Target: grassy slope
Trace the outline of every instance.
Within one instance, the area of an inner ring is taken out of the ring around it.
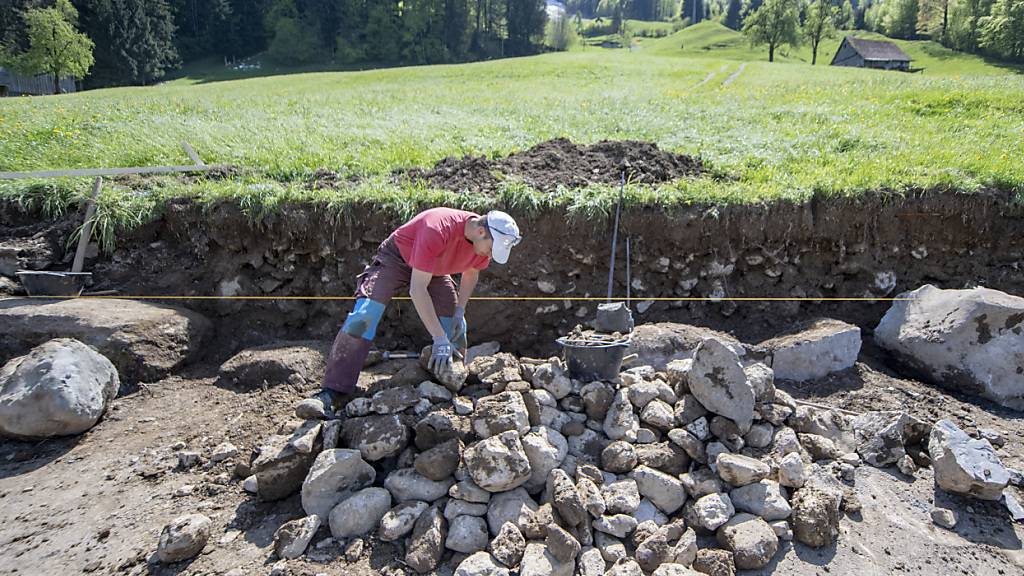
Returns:
[[[923,76],[807,65],[798,62],[764,63],[742,43],[700,54],[698,40],[726,35],[702,24],[665,39],[645,39],[640,51],[594,49],[483,63],[356,72],[303,74],[218,83],[101,90],[69,96],[0,100],[0,171],[64,167],[125,166],[187,162],[178,141],[189,140],[208,163],[230,163],[246,169],[238,178],[187,184],[167,179],[148,180],[144,194],[109,186],[102,205],[108,233],[158,208],[167,196],[238,197],[256,213],[292,199],[320,199],[344,208],[369,203],[408,212],[421,202],[446,202],[473,207],[490,201],[395,184],[388,175],[396,168],[429,165],[446,155],[505,154],[560,135],[581,142],[628,138],[651,140],[670,150],[699,155],[735,180],[694,179],[655,189],[630,189],[629,199],[636,202],[755,201],[779,197],[802,198],[811,193],[854,194],[867,190],[941,187],[967,191],[986,186],[1024,190],[1024,78],[980,62],[947,64],[961,72],[949,75],[930,69]],[[518,206],[565,205],[582,212],[605,210],[614,194],[602,188],[545,198],[511,182],[501,201]],[[41,188],[30,182],[0,183],[0,194],[58,208],[88,191],[87,181],[51,183]],[[339,191],[306,191],[303,181],[319,166],[364,178],[359,185]],[[737,59],[749,62],[729,86],[723,82],[740,68]]]
[[[1022,71],[1021,67],[989,61],[979,56],[957,52],[928,40],[912,41],[893,39],[871,32],[858,30],[854,31],[839,31],[835,37],[823,40],[818,52],[818,65],[827,65],[839,47],[843,36],[848,34],[867,39],[886,40],[894,42],[912,58],[912,68],[923,68],[923,75],[961,76],[1004,75]],[[767,61],[768,53],[767,46],[752,47],[744,35],[713,21],[704,21],[696,25],[685,29],[669,37],[657,39],[643,39],[644,48],[660,55],[703,57],[763,61]],[[776,60],[782,62],[810,64],[812,59],[811,47],[806,43],[796,48],[785,46],[776,51]]]

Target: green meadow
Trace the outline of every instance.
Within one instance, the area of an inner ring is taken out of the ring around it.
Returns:
[[[169,198],[187,196],[202,202],[234,197],[256,216],[288,201],[317,201],[343,211],[371,206],[408,213],[427,203],[443,202],[472,208],[498,202],[522,210],[561,206],[581,215],[606,212],[616,192],[601,186],[544,195],[508,177],[498,199],[446,192],[391,177],[395,169],[429,166],[445,156],[504,155],[559,136],[584,144],[606,139],[647,139],[668,150],[699,156],[713,168],[712,174],[655,187],[628,186],[627,202],[654,205],[700,202],[755,202],[783,198],[800,200],[813,194],[847,196],[876,190],[896,194],[919,188],[970,192],[990,187],[1024,193],[1024,77],[1019,70],[938,48],[932,43],[899,42],[923,71],[915,74],[828,67],[839,37],[822,46],[818,66],[810,66],[809,48],[785,49],[778,63],[767,63],[766,50],[752,47],[738,34],[713,23],[703,23],[663,38],[638,38],[633,50],[590,47],[532,57],[465,64],[355,71],[290,74],[215,82],[198,74],[153,87],[98,90],[71,95],[0,100],[0,171],[179,164],[190,162],[178,143],[188,140],[207,163],[235,165],[237,172],[228,179],[147,178],[107,185],[101,203],[101,233],[109,238],[157,213]],[[0,181],[0,196],[54,214],[70,208],[88,191],[90,183],[81,179]],[[319,168],[332,169],[350,180],[337,189],[313,190],[306,183]]]

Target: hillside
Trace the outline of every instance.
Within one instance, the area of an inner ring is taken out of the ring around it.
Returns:
[[[894,42],[913,59],[912,66],[916,69],[923,69],[922,74],[950,76],[1003,75],[1021,72],[1020,67],[988,60],[980,56],[955,51],[928,40],[911,41],[888,38],[879,34],[862,30],[838,32],[836,37],[824,40],[819,48],[818,65],[828,65],[845,35],[852,35],[863,38]],[[654,39],[642,39],[643,48],[653,53],[665,55],[767,61],[767,47],[752,47],[742,33],[728,28],[717,22],[707,20],[664,38]],[[811,64],[811,48],[806,44],[794,49],[787,46],[776,52],[777,62],[803,63]]]
[[[737,41],[736,34],[704,23],[664,39],[645,39],[639,51],[591,49],[510,60],[355,72],[310,73],[193,85],[181,84],[102,90],[63,96],[0,100],[0,171],[185,163],[179,142],[190,141],[206,162],[232,165],[236,170],[229,179],[155,179],[107,187],[100,210],[112,222],[139,222],[172,197],[241,197],[252,209],[268,210],[284,200],[317,199],[339,206],[366,202],[407,212],[421,202],[443,201],[469,207],[490,200],[435,189],[391,176],[393,171],[430,166],[448,156],[502,156],[560,136],[585,144],[607,139],[630,139],[654,142],[664,149],[703,158],[708,174],[661,185],[630,187],[627,201],[662,205],[698,201],[751,202],[775,198],[807,198],[813,193],[842,196],[877,190],[943,189],[967,192],[983,188],[1024,190],[1024,141],[1019,136],[1024,119],[1024,77],[990,66],[969,75],[903,74],[798,64],[792,57],[771,65]],[[540,193],[517,181],[507,181],[502,189],[507,203],[534,207],[561,205],[573,210],[602,211],[616,195],[610,187],[595,186],[571,195]],[[0,196],[58,211],[88,192],[87,181],[0,182]],[[336,186],[311,189],[308,183],[321,168],[335,174]],[[144,185],[150,194],[131,193]]]

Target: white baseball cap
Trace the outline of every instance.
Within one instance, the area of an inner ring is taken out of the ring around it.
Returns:
[[[492,254],[493,261],[504,265],[509,259],[511,248],[519,244],[521,238],[517,224],[511,216],[504,212],[494,210],[486,214],[487,225],[493,239]]]

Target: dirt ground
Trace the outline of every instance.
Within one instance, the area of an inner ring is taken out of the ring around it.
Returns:
[[[698,158],[660,150],[655,143],[636,141],[603,141],[590,145],[577,145],[564,138],[556,138],[503,158],[491,159],[484,157],[445,158],[429,169],[414,169],[396,173],[396,177],[423,180],[434,186],[460,192],[496,192],[502,179],[510,178],[522,181],[534,188],[546,192],[554,192],[560,187],[571,189],[583,187],[589,184],[619,184],[624,172],[627,183],[650,184],[666,182],[689,176],[696,176],[706,171],[703,162]]]
[[[146,386],[138,392],[117,399],[104,421],[79,438],[32,443],[0,440],[0,574],[223,574],[235,568],[246,574],[268,574],[274,562],[273,533],[284,522],[304,515],[297,495],[277,503],[261,503],[241,488],[241,479],[233,475],[234,466],[261,439],[289,420],[293,404],[307,392],[285,384],[246,393],[217,385],[216,367],[209,364]],[[881,470],[859,467],[855,490],[864,507],[860,515],[844,517],[837,546],[816,550],[786,543],[771,565],[756,574],[1019,574],[1024,572],[1024,525],[1011,523],[1002,505],[954,498],[935,490],[930,470],[922,470],[914,481],[891,468]],[[999,452],[1005,465],[1024,469],[1024,419],[982,401],[952,396],[925,384],[896,377],[885,369],[874,351],[867,349],[854,369],[800,387],[779,383],[795,397],[853,410],[901,408],[929,421],[946,416],[969,432],[980,426],[998,430],[1007,441]],[[360,558],[350,564],[340,543],[317,546],[331,536],[324,526],[314,539],[305,558],[286,562],[291,574],[369,575],[401,573],[403,551],[396,545],[369,540]],[[175,517],[197,511],[212,518],[215,530],[204,553],[192,561],[168,566],[146,564],[147,558],[154,552],[162,526]],[[240,449],[239,457],[220,464],[205,463],[189,470],[179,470],[172,446],[181,442],[208,455],[214,446],[228,440]],[[928,514],[934,503],[955,509],[961,519],[954,532],[933,525]],[[379,364],[363,375],[360,386],[369,389],[401,368],[403,360]],[[189,495],[175,496],[175,491],[189,485],[195,487]],[[450,560],[438,572],[444,574],[454,570]]]

